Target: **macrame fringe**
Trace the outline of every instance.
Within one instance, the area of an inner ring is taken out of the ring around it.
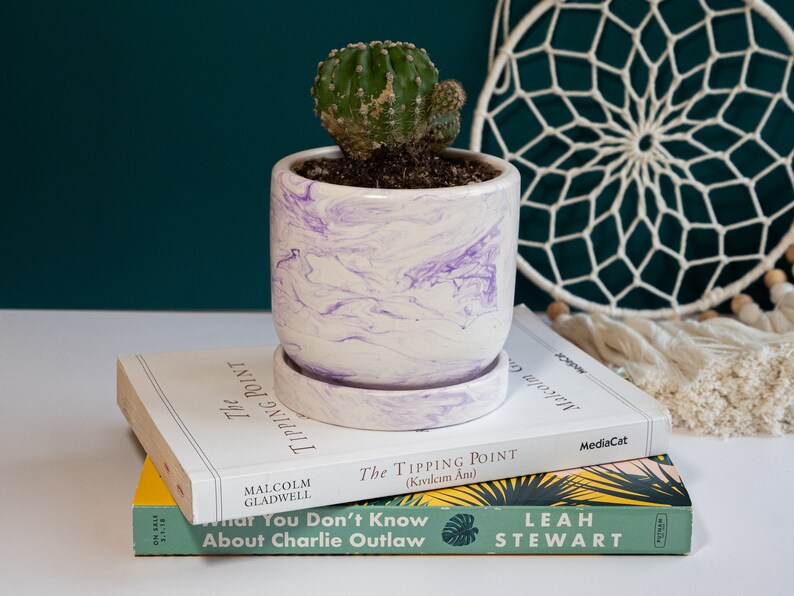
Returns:
[[[618,320],[599,314],[569,314],[563,312],[553,315],[553,329],[613,369],[623,369],[637,385],[666,405],[670,411],[675,426],[699,433],[725,436],[769,433],[778,435],[794,431],[794,332],[774,333],[754,328],[736,320],[722,317],[699,321],[692,320],[654,321],[639,318]]]

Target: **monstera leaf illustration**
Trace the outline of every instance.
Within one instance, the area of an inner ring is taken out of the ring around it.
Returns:
[[[474,516],[467,514],[457,514],[450,519],[446,524],[442,532],[442,538],[444,542],[452,546],[465,546],[473,543],[476,539],[479,529],[474,526]]]

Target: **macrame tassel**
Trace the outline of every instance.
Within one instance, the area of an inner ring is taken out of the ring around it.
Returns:
[[[601,314],[569,314],[561,310],[551,318],[556,331],[610,367],[625,370],[635,384],[664,403],[671,412],[674,425],[700,433],[722,435],[779,434],[794,431],[794,332],[773,333],[753,328],[733,319],[721,317],[700,322],[692,320],[655,321],[639,318],[620,321]]]

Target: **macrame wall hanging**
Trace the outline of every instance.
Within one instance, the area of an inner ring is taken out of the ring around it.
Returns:
[[[667,403],[677,424],[697,431],[721,434],[781,433],[794,429],[794,334],[784,323],[791,294],[783,270],[767,276],[776,308],[768,313],[741,292],[775,266],[794,241],[794,31],[763,0],[544,0],[532,3],[524,16],[515,19],[508,0],[499,0],[492,29],[490,71],[475,111],[470,148],[503,155],[521,170],[524,184],[518,270],[556,302],[549,312],[558,331],[610,365],[624,368],[638,384]],[[701,322],[690,318],[732,299],[739,320],[723,317]],[[584,312],[571,316],[565,304]]]

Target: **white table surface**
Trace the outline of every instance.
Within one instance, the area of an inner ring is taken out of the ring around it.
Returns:
[[[424,556],[132,557],[131,502],[144,454],[115,403],[115,359],[117,354],[268,344],[276,341],[265,313],[168,313],[52,311],[0,311],[0,498],[2,521],[0,539],[0,594],[286,594],[297,596],[317,591],[324,594],[576,594],[754,594],[794,594],[794,463],[794,437],[765,437],[722,440],[675,431],[670,452],[690,492],[695,508],[694,545],[690,556]]]

